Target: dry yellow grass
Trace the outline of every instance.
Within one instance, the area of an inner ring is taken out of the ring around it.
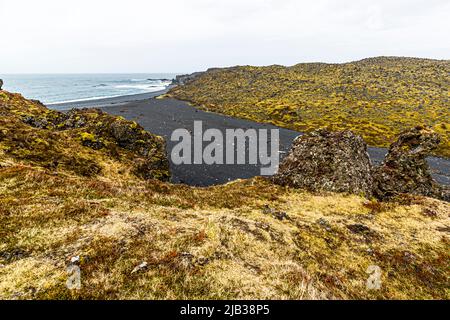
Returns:
[[[447,203],[425,198],[405,197],[391,203],[371,202],[361,197],[333,194],[314,194],[278,187],[261,178],[240,181],[217,187],[197,188],[157,182],[125,181],[58,175],[31,167],[12,165],[0,169],[1,190],[0,195],[0,299],[43,299],[281,299],[376,299],[449,299],[448,277],[449,265],[448,235],[450,207]],[[82,290],[68,290],[65,285],[68,276],[66,270],[70,257],[80,256]],[[382,290],[366,289],[367,267],[378,264],[382,271]],[[132,274],[132,270],[144,261],[148,263],[148,269]],[[276,212],[284,212],[288,219],[278,220]]]
[[[57,131],[29,126],[23,120],[23,116],[48,112],[44,107],[16,95],[0,93],[0,299],[449,299],[449,252],[450,204],[423,197],[402,196],[389,203],[370,201],[361,197],[338,194],[315,194],[278,186],[262,178],[238,181],[226,185],[206,188],[191,187],[153,180],[145,181],[129,171],[133,154],[121,149],[114,155],[108,155],[107,149],[95,150],[80,143],[78,131]],[[81,290],[71,290],[66,287],[68,265],[72,257],[78,257],[81,274]],[[377,265],[382,270],[380,290],[369,290],[366,286],[368,266]],[[98,166],[101,171],[86,171],[85,164]],[[136,272],[132,271],[145,261],[148,267]],[[55,156],[61,161],[58,165],[52,165]],[[126,123],[135,129],[136,123]]]

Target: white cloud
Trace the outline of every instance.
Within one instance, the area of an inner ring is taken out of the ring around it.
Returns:
[[[245,64],[265,65],[274,63],[289,65],[304,61],[318,61],[339,62],[379,55],[399,55],[449,59],[450,50],[449,31],[450,2],[444,0],[334,0],[301,1],[297,0],[178,0],[166,1],[130,0],[126,1],[104,0],[85,0],[69,1],[47,0],[0,0],[0,73],[19,72],[186,72],[214,66]]]

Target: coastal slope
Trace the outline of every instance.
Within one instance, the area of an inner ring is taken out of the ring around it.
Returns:
[[[430,126],[442,136],[442,143],[434,154],[450,158],[450,125],[449,121],[450,103],[450,61],[413,58],[387,57],[379,57],[343,64],[303,63],[288,67],[275,65],[264,67],[242,66],[227,68],[215,68],[203,73],[196,73],[194,77],[178,77],[180,85],[170,90],[169,96],[190,102],[201,109],[271,124],[297,131],[306,132],[325,127],[333,131],[349,129],[362,136],[370,146],[387,147],[400,132],[418,125]]]
[[[267,179],[257,178],[236,181],[225,185],[203,188],[166,183],[166,163],[159,153],[163,144],[159,138],[143,130],[138,124],[91,109],[62,115],[49,110],[40,104],[3,91],[0,99],[0,299],[448,299],[449,254],[448,243],[450,205],[445,202],[417,195],[401,195],[386,203],[360,196],[327,192],[312,192],[276,185]],[[79,287],[70,286],[75,266],[80,270]],[[154,164],[137,170],[150,175],[135,174],[136,162]]]

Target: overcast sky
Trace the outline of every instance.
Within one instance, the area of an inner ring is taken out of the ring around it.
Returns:
[[[86,0],[0,0],[0,73],[43,73],[190,72],[215,66],[280,64],[287,65],[310,61],[341,62],[382,55],[411,56],[444,59],[450,59],[450,1],[445,0],[264,0]]]

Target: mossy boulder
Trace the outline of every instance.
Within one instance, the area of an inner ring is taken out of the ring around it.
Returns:
[[[332,132],[325,130],[318,130],[311,133],[300,136],[295,139],[292,147],[289,153],[280,165],[278,172],[273,178],[275,183],[315,191],[324,191],[341,192],[371,196],[373,187],[373,182],[371,174],[372,166],[367,151],[367,146],[363,139],[349,131]]]
[[[409,193],[439,198],[449,200],[449,193],[434,181],[431,175],[426,159],[438,146],[441,140],[439,135],[429,128],[419,126],[412,129],[402,132],[398,137],[397,141],[391,145],[382,165],[374,169],[375,190],[376,196],[382,199],[386,199],[402,193]]]

